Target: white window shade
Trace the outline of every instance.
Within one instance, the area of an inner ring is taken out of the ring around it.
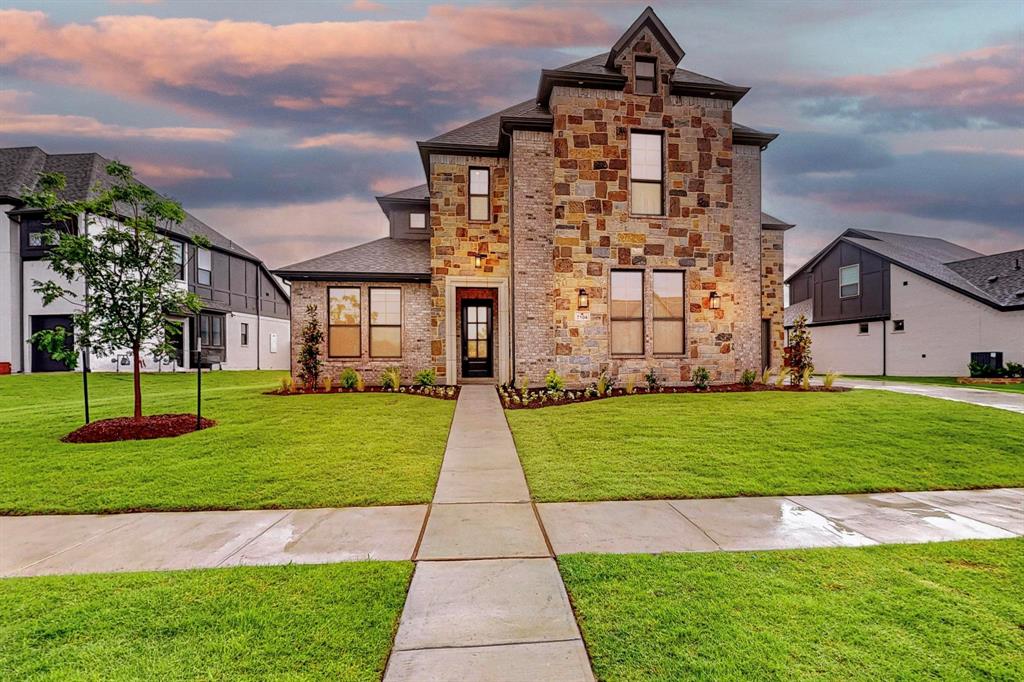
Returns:
[[[660,135],[643,133],[632,133],[630,149],[631,163],[631,179],[636,180],[646,180],[658,182],[662,181],[662,147]]]

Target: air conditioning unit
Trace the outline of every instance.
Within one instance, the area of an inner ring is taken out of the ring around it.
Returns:
[[[994,370],[1003,368],[1003,352],[971,352],[971,362],[986,366]]]

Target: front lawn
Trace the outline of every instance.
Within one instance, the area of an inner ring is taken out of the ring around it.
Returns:
[[[836,493],[1015,486],[1024,485],[1024,415],[979,406],[882,391],[858,390],[840,393],[760,393],[632,396],[565,406],[506,412],[533,497],[540,502]]]
[[[28,678],[118,680],[198,679],[300,679],[380,680],[413,570],[407,562],[366,562],[315,566],[250,567],[178,572],[116,574],[0,579],[0,667],[8,680]]]
[[[647,555],[566,555],[558,561],[599,680],[724,680],[865,679],[888,680],[953,679],[1024,680],[1024,604],[1019,595],[1024,581],[1024,539],[878,547],[746,553]]]
[[[423,503],[432,499],[455,402],[415,396],[376,393],[269,397],[262,392],[277,387],[283,372],[213,372],[203,376],[203,415],[217,420],[218,426],[175,438],[96,444],[67,444],[59,439],[82,424],[81,374],[28,375],[0,377],[0,514],[320,507]],[[144,413],[195,412],[195,374],[144,375]],[[93,419],[131,415],[131,376],[127,374],[90,374]]]
[[[891,382],[913,383],[931,385],[947,386],[961,388],[974,388],[986,390],[1002,391],[1016,393],[1024,393],[1024,383],[1010,384],[959,384],[955,377],[928,377],[906,376],[868,376],[843,376],[849,379],[860,379]]]

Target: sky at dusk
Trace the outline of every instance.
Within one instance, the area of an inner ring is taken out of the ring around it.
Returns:
[[[0,146],[38,145],[49,153],[94,152],[132,164],[141,178],[275,267],[386,235],[386,222],[372,196],[424,182],[415,143],[534,95],[541,68],[553,68],[607,50],[647,4],[630,2],[452,3],[350,1],[324,2],[24,2],[1,0],[0,16]],[[686,52],[681,67],[753,89],[735,108],[734,121],[781,134],[764,155],[764,209],[798,226],[787,234],[788,273],[846,228],[858,227],[943,237],[986,253],[1024,247],[1024,1],[724,2],[652,3]]]

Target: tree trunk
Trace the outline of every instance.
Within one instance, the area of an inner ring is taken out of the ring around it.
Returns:
[[[134,399],[134,419],[142,419],[141,369],[140,347],[137,342],[132,348],[133,358],[133,377]]]

